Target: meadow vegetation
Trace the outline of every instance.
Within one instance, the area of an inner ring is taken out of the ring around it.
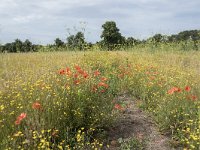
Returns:
[[[74,35],[69,36],[66,43],[57,37],[54,44],[44,46],[32,44],[29,40],[23,42],[18,39],[11,43],[0,45],[0,79],[0,148],[9,150],[16,149],[70,149],[109,149],[109,145],[106,139],[106,131],[118,121],[120,113],[128,107],[123,101],[115,101],[119,95],[124,94],[133,96],[135,100],[141,100],[141,107],[151,115],[162,133],[171,137],[173,141],[173,146],[181,147],[187,150],[198,150],[200,146],[200,103],[199,99],[200,95],[200,80],[199,76],[200,72],[200,55],[199,51],[200,47],[200,30],[183,31],[176,35],[167,36],[158,34],[145,40],[139,40],[132,37],[126,38],[122,36],[114,21],[109,21],[102,25],[103,30],[100,41],[94,44],[86,42],[83,32],[78,32]],[[143,149],[143,145],[134,136],[128,141],[121,140],[121,149]]]
[[[100,136],[106,129],[117,121],[119,112],[123,110],[127,106],[113,100],[122,93],[127,93],[142,101],[141,106],[144,110],[150,113],[156,122],[162,132],[171,136],[174,142],[173,146],[180,146],[186,149],[192,149],[197,150],[200,145],[200,103],[199,99],[200,95],[200,80],[199,76],[200,70],[200,53],[197,51],[178,51],[178,47],[174,48],[168,45],[157,45],[157,48],[143,47],[136,49],[130,48],[125,51],[100,51],[97,49],[85,52],[62,52],[40,53],[22,53],[10,54],[8,53],[0,54],[0,118],[0,147],[4,149],[99,149],[110,146],[105,143],[106,137]],[[127,147],[125,144],[121,147]]]

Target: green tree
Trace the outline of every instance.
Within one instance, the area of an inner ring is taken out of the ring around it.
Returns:
[[[55,46],[58,47],[63,47],[64,46],[64,42],[58,38],[56,38],[55,41]]]
[[[80,50],[83,50],[84,49],[85,39],[84,34],[82,32],[78,32],[75,36],[75,40],[74,38],[75,42],[76,47]]]
[[[16,47],[14,42],[10,43],[5,44],[4,49],[4,50],[8,52],[15,53],[17,52]]]
[[[159,34],[156,34],[152,37],[155,42],[158,43],[162,42],[164,39],[163,35]]]
[[[3,52],[3,45],[0,44],[0,53]]]
[[[176,42],[177,40],[177,35],[170,35],[172,36],[168,36],[168,42]]]
[[[33,45],[27,38],[23,43],[21,40],[17,39],[13,42],[11,43],[6,43],[6,44],[2,46],[1,51],[4,52],[9,52],[13,53],[20,52],[34,52],[38,50],[38,46],[37,45]]]
[[[115,44],[120,44],[124,43],[125,38],[123,37],[119,31],[119,29],[117,27],[115,22],[113,21],[108,21],[106,22],[102,25],[103,31],[101,35],[102,41],[103,44],[110,50],[112,50],[113,49]]]
[[[70,35],[67,39],[67,45],[72,49],[84,50],[84,47],[86,43],[85,40],[84,33],[80,32],[77,32],[76,35]]]
[[[126,45],[131,47],[140,43],[140,41],[139,40],[132,37],[128,37],[126,40]]]
[[[196,41],[194,40],[199,40],[200,38],[199,33],[198,35],[198,30],[193,30],[187,31],[188,30],[181,32],[178,34],[178,40],[189,40],[190,39]]]
[[[27,38],[23,44],[23,49],[22,47],[23,52],[28,52],[33,51],[33,46],[31,42],[30,42]]]
[[[12,52],[24,52],[23,47],[23,42],[21,40],[17,39],[16,39],[14,43],[15,50]]]
[[[74,40],[75,36],[74,35],[70,35],[67,39],[67,44],[69,47],[73,49],[75,47],[75,43]]]

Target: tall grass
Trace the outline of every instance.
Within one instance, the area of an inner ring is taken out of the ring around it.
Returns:
[[[119,94],[125,92],[131,94],[142,101],[142,107],[153,115],[155,120],[162,131],[171,135],[178,145],[190,149],[198,149],[200,140],[200,134],[199,129],[200,123],[199,119],[200,113],[199,90],[200,81],[199,79],[200,53],[196,51],[187,52],[171,51],[159,51],[157,50],[149,52],[144,48],[130,51],[100,52],[102,51],[79,52],[30,53],[26,54],[0,54],[0,75],[1,79],[0,86],[0,131],[1,147],[25,149],[31,149],[35,148],[42,149],[54,148],[61,149],[82,149],[89,148],[94,149],[103,147],[103,139],[98,138],[98,133],[116,121],[118,112],[122,106],[113,100]]]

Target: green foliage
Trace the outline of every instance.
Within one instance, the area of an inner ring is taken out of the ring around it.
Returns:
[[[56,38],[55,41],[55,46],[58,47],[63,47],[65,43],[61,40],[58,38]]]
[[[177,36],[177,40],[183,40],[181,41],[186,40],[190,40],[188,39],[196,40],[200,40],[200,35],[198,30],[189,30],[191,31],[186,31],[180,32]]]
[[[3,47],[0,43],[0,53],[3,52]]]
[[[23,148],[28,147],[32,149],[41,148],[40,146],[44,146],[44,148],[50,147],[54,145],[61,145],[60,142],[64,140],[63,144],[73,146],[79,144],[82,146],[86,145],[86,141],[85,137],[91,135],[99,129],[107,127],[112,123],[117,113],[114,112],[114,105],[113,100],[115,94],[113,88],[112,79],[107,78],[103,70],[99,72],[100,69],[96,70],[90,68],[87,70],[77,65],[57,70],[52,70],[52,72],[48,71],[39,75],[37,80],[33,81],[35,79],[31,78],[23,81],[23,84],[15,82],[15,86],[8,86],[2,94],[0,91],[0,112],[4,110],[5,112],[0,117],[0,129],[5,131],[0,134],[0,147],[4,146],[4,136],[8,134],[12,136],[14,135],[14,138],[8,140],[5,145],[12,148],[23,146]],[[26,118],[17,125],[15,121],[22,112],[26,112],[27,116]],[[15,115],[9,115],[10,110],[14,110]],[[3,122],[7,126],[1,126],[2,120],[7,119]],[[20,80],[21,76],[17,76],[15,79]],[[91,142],[92,137],[88,137],[89,139],[87,142]],[[60,135],[57,137],[54,136],[55,132]],[[26,140],[30,142],[22,144],[21,143]],[[50,143],[46,146],[43,141]],[[107,65],[102,69],[106,70]],[[23,75],[27,71],[23,70]],[[9,90],[10,92],[9,96],[7,95]],[[18,96],[15,94],[17,90]],[[18,106],[22,106],[19,108],[15,108]],[[12,99],[15,99],[12,103]],[[21,136],[22,132],[24,136]]]
[[[20,52],[33,52],[37,51],[37,46],[32,44],[28,39],[23,42],[21,40],[17,39],[13,42],[11,43],[6,43],[5,45],[1,46],[1,52],[9,52],[13,53]]]
[[[24,52],[28,52],[32,50],[32,44],[28,39],[24,41],[26,42],[23,43],[23,50]]]
[[[156,34],[152,37],[155,41],[156,42],[162,42],[164,38],[161,34]]]
[[[139,40],[132,37],[125,38],[125,37],[121,35],[120,30],[114,21],[106,21],[102,26],[103,30],[101,36],[101,41],[96,42],[96,44],[89,43],[85,40],[84,31],[84,27],[81,31],[75,30],[77,34],[73,35],[69,34],[70,35],[67,39],[67,43],[66,44],[58,38],[55,39],[54,44],[48,44],[44,46],[40,45],[33,45],[28,39],[24,42],[18,39],[11,43],[7,43],[4,45],[0,45],[0,52],[9,52],[13,53],[22,52],[33,52],[38,51],[47,52],[60,51],[77,50],[81,51],[90,50],[97,50],[95,49],[102,50],[128,50],[139,49],[143,48],[148,49],[151,51],[162,50],[167,50],[167,48],[184,51],[193,50],[199,50],[200,46],[200,30],[189,30],[183,31],[177,34],[171,35],[163,35],[158,33],[151,37],[147,39]]]
[[[18,52],[22,51],[23,52],[24,51],[23,46],[23,44],[21,40],[17,39],[16,39],[14,43],[15,51],[13,52]]]
[[[132,37],[128,37],[125,42],[126,46],[131,47],[138,45],[140,42],[141,41]]]
[[[121,137],[119,140],[118,138],[118,142],[122,145],[120,145],[120,150],[143,150],[144,148],[143,143],[141,143],[138,139],[134,138],[131,138],[127,140],[123,140]]]
[[[117,44],[121,44],[125,42],[125,38],[123,37],[119,31],[119,29],[117,27],[115,22],[113,21],[108,21],[106,22],[102,25],[103,31],[101,35],[102,40],[101,43],[110,50],[114,49],[114,45]]]
[[[140,48],[139,51],[131,52],[82,52],[76,53],[72,52],[64,53],[29,54],[25,55],[19,54],[12,54],[2,55],[0,73],[2,80],[0,83],[0,132],[0,148],[5,149],[8,145],[12,149],[18,148],[19,149],[43,149],[48,148],[52,149],[67,148],[63,146],[69,146],[74,149],[91,149],[79,147],[79,145],[88,146],[87,143],[94,142],[94,136],[97,135],[96,131],[103,129],[109,125],[115,117],[118,111],[116,107],[116,101],[112,101],[121,93],[125,92],[131,94],[139,100],[137,104],[141,104],[144,109],[153,115],[161,130],[171,134],[174,139],[180,144],[187,149],[198,149],[200,140],[199,123],[199,113],[200,103],[199,99],[200,95],[199,88],[200,83],[199,76],[199,52],[161,52],[149,53],[147,50],[142,53]],[[136,139],[131,139],[126,141],[121,139],[119,142],[124,149],[133,149],[140,145]],[[17,123],[20,114],[28,114],[21,122]],[[73,65],[80,64],[81,66]]]
[[[77,32],[76,35],[70,35],[67,39],[67,44],[69,48],[75,50],[75,49],[80,50],[84,50],[84,45],[86,44],[84,34],[83,32]]]

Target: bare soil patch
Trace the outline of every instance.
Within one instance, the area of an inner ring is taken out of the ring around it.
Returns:
[[[170,138],[162,134],[157,127],[155,123],[147,112],[141,111],[143,110],[138,107],[138,101],[133,99],[129,96],[124,95],[117,98],[118,101],[123,101],[128,107],[123,111],[122,112],[121,117],[120,117],[115,125],[109,129],[108,134],[108,139],[110,147],[104,149],[114,150],[118,150],[120,149],[120,145],[118,141],[121,138],[125,140],[127,139],[134,138],[138,139],[139,142],[145,143],[143,148],[141,149],[148,150],[171,150],[175,149],[171,147],[170,142]]]

